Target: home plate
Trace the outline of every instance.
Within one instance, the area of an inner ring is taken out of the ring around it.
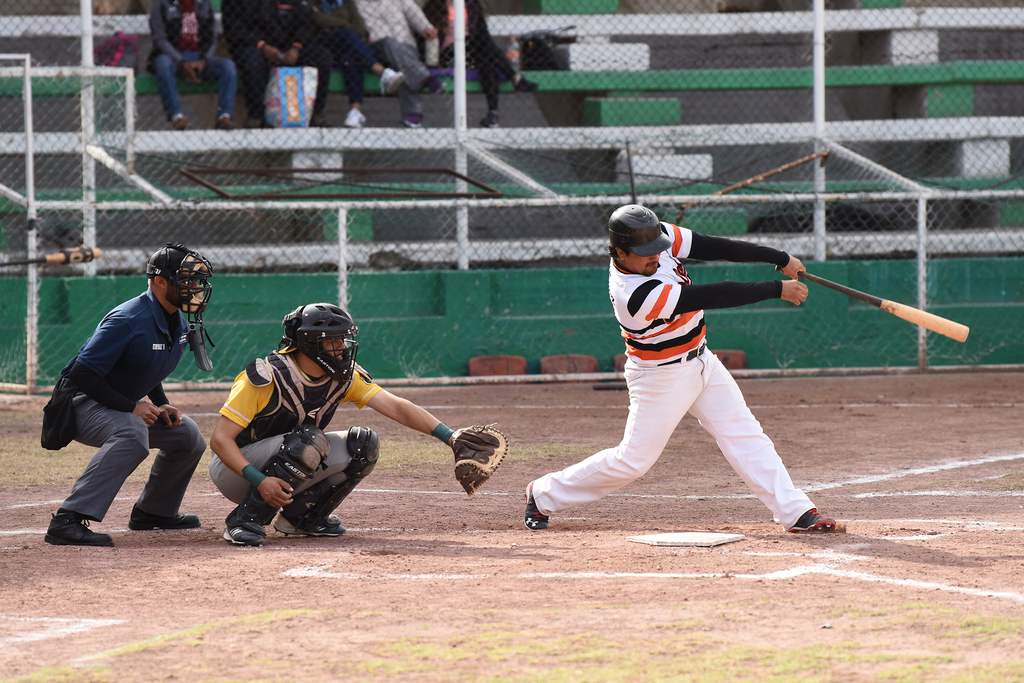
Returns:
[[[628,537],[628,541],[643,543],[656,546],[687,546],[710,547],[741,540],[745,537],[741,534],[712,533],[700,532],[680,532],[678,533],[667,533]]]

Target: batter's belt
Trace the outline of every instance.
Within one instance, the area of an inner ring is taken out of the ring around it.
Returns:
[[[690,361],[700,356],[706,350],[706,341],[702,341],[699,347],[688,352],[685,357],[686,361]],[[682,356],[676,359],[659,364],[658,367],[681,363],[684,359]]]

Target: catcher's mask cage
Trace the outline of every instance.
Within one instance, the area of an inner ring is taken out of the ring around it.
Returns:
[[[293,347],[313,360],[331,377],[340,383],[348,382],[353,376],[358,346],[356,339],[358,328],[349,314],[337,305],[326,303],[316,303],[299,307],[285,317],[283,323],[284,333],[278,348],[289,346]]]
[[[655,213],[642,205],[632,204],[620,207],[612,213],[608,225],[610,246],[641,256],[652,256],[668,249],[672,243]]]
[[[212,294],[212,286],[208,279],[214,275],[209,261],[199,253],[180,244],[169,242],[152,254],[147,265],[147,276],[151,279],[157,276],[165,278],[171,286],[177,297],[177,305],[186,316],[189,323],[188,342],[195,355],[197,366],[204,371],[210,371],[213,367],[205,348],[204,337],[214,346],[203,324],[202,315],[208,304]]]

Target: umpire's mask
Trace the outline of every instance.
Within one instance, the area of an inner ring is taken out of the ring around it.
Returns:
[[[212,286],[208,279],[214,275],[209,261],[199,253],[177,243],[168,243],[152,254],[147,266],[147,276],[151,279],[157,276],[165,278],[171,286],[176,301],[170,301],[178,306],[188,319],[189,325],[188,341],[195,355],[197,366],[204,371],[210,371],[213,367],[205,348],[204,337],[213,345],[204,327],[202,317],[212,295]]]

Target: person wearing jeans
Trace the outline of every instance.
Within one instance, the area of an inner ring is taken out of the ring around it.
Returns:
[[[350,110],[345,120],[345,126],[359,129],[367,122],[362,110],[364,87],[363,76],[367,71],[379,76],[382,94],[394,94],[404,81],[404,74],[382,65],[366,44],[367,31],[353,0],[320,0],[319,6],[314,6],[314,19],[323,32],[315,42],[328,48],[343,76],[350,104]]]
[[[444,86],[421,61],[414,32],[427,39],[436,38],[438,34],[437,29],[428,21],[420,7],[412,0],[354,0],[367,29],[370,41],[369,46],[378,60],[404,75],[404,81],[397,89],[403,125],[410,128],[421,128],[423,120],[422,109],[418,93],[425,86],[435,93],[443,92]]]
[[[502,75],[512,82],[516,92],[534,93],[538,88],[537,84],[528,80],[516,71],[504,51],[497,46],[488,30],[484,7],[480,0],[465,0],[466,59],[468,64],[476,65],[479,75],[479,80],[488,108],[488,114],[479,122],[482,127],[493,128],[500,127],[500,118],[498,107],[499,80]],[[450,67],[454,61],[454,9],[452,0],[427,0],[423,8],[425,16],[438,29],[440,37],[440,62],[442,66]]]
[[[186,128],[189,124],[182,113],[176,83],[176,77],[183,77],[190,82],[197,83],[214,81],[218,82],[218,106],[215,125],[217,129],[233,129],[233,112],[237,89],[237,74],[233,60],[213,56],[201,61],[199,52],[188,51],[180,53],[183,61],[176,63],[170,54],[159,54],[154,61],[154,71],[163,109],[177,131]]]
[[[214,11],[210,0],[157,0],[153,5],[149,22],[154,44],[147,61],[147,70],[155,75],[164,112],[175,130],[183,130],[190,125],[181,110],[176,80],[179,76],[194,83],[215,81],[219,83],[217,113],[215,127],[219,129],[233,129],[233,114],[237,85],[235,65],[231,60],[218,57],[214,54],[216,48]]]
[[[278,66],[311,66],[318,70],[318,82],[310,127],[331,127],[324,115],[326,107],[331,68],[332,55],[325,46],[316,42],[317,27],[310,6],[304,2],[285,5],[272,0],[222,0],[222,20],[229,47],[243,84],[248,115],[246,124],[248,128],[270,127],[265,118],[264,96],[272,68]]]

